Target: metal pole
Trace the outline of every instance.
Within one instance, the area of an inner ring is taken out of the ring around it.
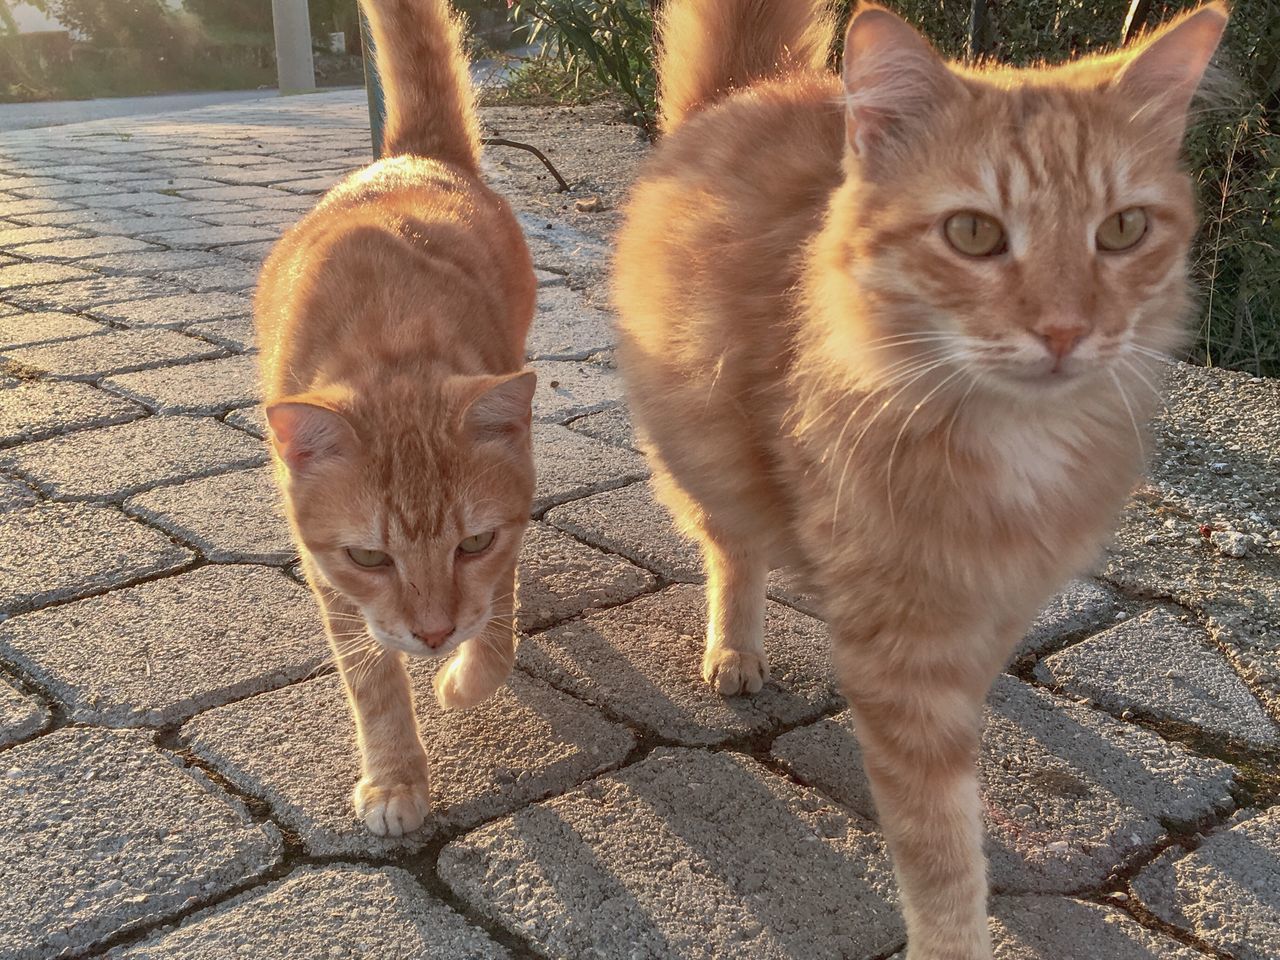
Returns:
[[[361,8],[360,13],[360,28],[365,81],[370,119],[373,154],[375,159],[382,156],[383,134],[386,112],[385,98],[380,77],[377,69],[376,50],[367,18]]]
[[[967,55],[970,62],[975,61],[992,50],[994,38],[992,26],[990,20],[988,0],[972,0],[970,18]]]
[[[308,5],[307,0],[272,0],[272,8],[279,90],[282,95],[312,91],[316,88]]]

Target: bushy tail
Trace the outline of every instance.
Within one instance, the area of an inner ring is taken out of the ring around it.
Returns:
[[[668,0],[659,19],[659,106],[663,131],[670,132],[690,115],[730,92],[753,82],[798,70],[823,69],[831,50],[835,25],[826,0]]]
[[[463,51],[461,26],[446,0],[362,0],[372,30],[377,63],[387,105],[382,155],[393,156],[406,153],[453,162],[474,171],[478,169],[479,138],[467,61]]]

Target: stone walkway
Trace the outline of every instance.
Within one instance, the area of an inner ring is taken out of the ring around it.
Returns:
[[[270,243],[344,173],[365,162],[368,138],[362,93],[348,92],[5,135],[0,144],[0,721],[0,957],[159,957],[702,958],[890,958],[903,944],[892,878],[814,610],[781,576],[772,581],[768,633],[775,680],[754,699],[718,700],[697,677],[703,620],[697,555],[675,537],[649,495],[613,368],[603,280],[617,203],[644,149],[633,131],[597,110],[487,110],[493,131],[543,145],[577,189],[565,198],[526,154],[492,154],[492,176],[521,212],[542,277],[542,300],[530,351],[539,375],[536,434],[539,481],[521,585],[523,642],[514,679],[496,699],[464,715],[441,715],[429,694],[431,669],[416,666],[421,723],[434,761],[435,816],[406,841],[374,839],[355,820],[348,801],[357,768],[351,722],[269,481],[251,347],[250,287]],[[992,922],[1001,959],[1280,958],[1280,389],[1270,381],[1173,365],[1151,483],[1139,490],[1095,579],[1074,584],[1043,614],[991,696],[982,766],[994,890]],[[577,211],[574,199],[601,197],[606,212]]]

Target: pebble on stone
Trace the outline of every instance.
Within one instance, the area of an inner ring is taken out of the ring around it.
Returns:
[[[0,777],[0,837],[4,837],[0,873],[0,954],[9,960],[39,960],[65,952],[79,954],[117,932],[159,920],[197,902],[231,890],[272,868],[281,859],[281,837],[274,826],[254,824],[243,807],[201,775],[187,770],[151,745],[152,734],[68,727],[3,753],[6,775]]]
[[[1242,816],[1234,826],[1210,835],[1199,848],[1189,853],[1175,847],[1166,851],[1133,881],[1132,890],[1153,913],[1165,922],[1184,930],[1238,960],[1275,960],[1280,950],[1280,806],[1259,814]]]
[[[0,625],[0,653],[13,660],[37,682],[65,703],[72,719],[116,726],[161,725],[185,718],[201,710],[306,677],[325,661],[329,653],[314,604],[306,590],[276,569],[244,566],[206,566],[197,570],[13,618]]]
[[[456,895],[490,919],[531,940],[540,955],[601,960],[617,957],[656,960],[678,957],[823,958],[879,956],[903,940],[892,870],[878,834],[871,825],[740,755],[661,747],[640,763],[485,826],[447,845],[440,855],[437,870]]]
[[[1164,823],[1192,824],[1230,809],[1234,770],[1219,761],[1201,758],[1142,729],[1119,722],[1095,710],[1059,701],[1045,692],[1006,675],[997,679],[989,700],[979,766],[993,885],[1009,892],[1072,892],[1102,883],[1120,866],[1155,846],[1166,834]],[[777,738],[772,754],[803,782],[812,785],[870,819],[875,813],[849,711]]]
[[[371,958],[429,958],[433,960],[506,960],[510,955],[482,931],[472,927],[448,906],[426,893],[410,874],[399,868],[340,864],[300,868],[281,880],[189,917],[177,929],[151,937],[135,946],[105,954],[114,960],[222,960],[227,957],[250,956],[258,960],[322,960],[367,960]]]
[[[330,676],[289,687],[200,715],[183,727],[181,736],[194,752],[241,789],[268,801],[279,820],[297,833],[312,854],[384,854],[421,847],[438,829],[471,825],[508,812],[550,793],[560,792],[621,761],[634,745],[633,735],[561,693],[519,672],[491,699],[464,713],[446,713],[436,704],[431,683],[437,664],[418,660],[412,667],[418,719],[431,764],[433,814],[420,830],[403,838],[377,838],[355,817],[350,795],[361,772],[350,712],[339,677]]]
[[[655,734],[689,745],[712,745],[821,714],[843,702],[835,687],[825,625],[777,603],[768,603],[765,628],[765,648],[770,660],[771,678],[760,692],[748,697],[722,698],[702,679],[701,666],[706,626],[702,592],[698,587],[676,586],[622,606],[553,628],[521,643],[517,662],[534,673],[590,702],[597,702]]]
[[[538,360],[529,365],[537,372],[537,385],[533,402],[533,416],[536,421],[563,423],[578,416],[607,408],[622,400],[622,382],[617,372],[597,363],[589,361],[572,361]]]
[[[1130,709],[1148,716],[1194,726],[1214,736],[1268,749],[1280,746],[1280,730],[1199,626],[1182,623],[1162,607],[1115,627],[1048,658],[1035,669],[1037,678],[1076,696],[1087,697],[1114,714]]]

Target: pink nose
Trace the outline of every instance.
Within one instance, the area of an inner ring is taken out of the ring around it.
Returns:
[[[1082,324],[1054,324],[1042,329],[1037,332],[1049,351],[1056,359],[1060,360],[1069,354],[1088,333],[1088,328]]]
[[[429,632],[421,632],[415,631],[413,635],[430,649],[437,649],[443,645],[453,633],[455,628],[451,623],[446,629]]]

